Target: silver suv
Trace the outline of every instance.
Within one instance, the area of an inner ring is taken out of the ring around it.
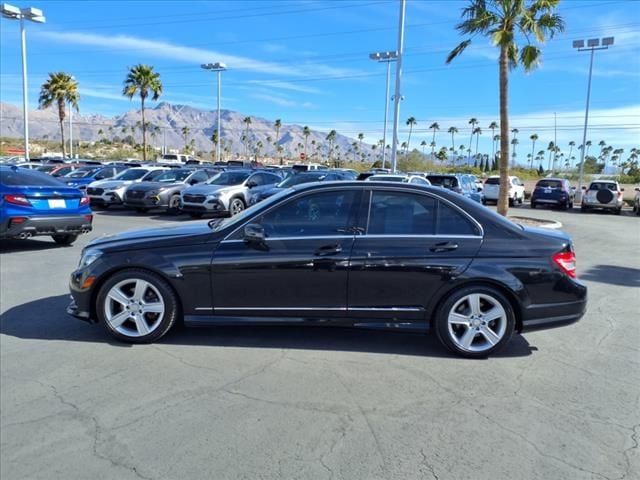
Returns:
[[[611,210],[616,214],[620,214],[623,206],[623,195],[624,189],[620,188],[618,182],[611,180],[597,180],[592,182],[583,194],[581,204],[581,212],[588,212],[595,209]]]
[[[198,218],[207,213],[219,216],[233,216],[244,210],[249,203],[249,192],[261,188],[274,185],[282,180],[281,176],[268,171],[262,171],[238,169],[225,171],[216,175],[204,183],[187,188],[181,192],[180,209],[184,212],[188,213],[194,218]]]

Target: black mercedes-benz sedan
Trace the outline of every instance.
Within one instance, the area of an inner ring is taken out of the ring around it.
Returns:
[[[117,339],[138,343],[157,341],[182,319],[186,325],[245,324],[299,324],[403,328],[434,331],[444,346],[464,357],[485,357],[506,345],[514,331],[571,323],[580,319],[586,310],[587,288],[576,280],[575,255],[570,237],[561,232],[523,227],[462,196],[440,188],[378,182],[327,182],[300,185],[283,191],[228,219],[194,222],[180,227],[134,231],[97,239],[84,248],[78,268],[71,274],[70,287],[73,300],[67,311],[78,318],[100,323]]]

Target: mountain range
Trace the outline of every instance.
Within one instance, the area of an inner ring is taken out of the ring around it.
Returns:
[[[161,102],[155,107],[145,109],[146,121],[156,128],[148,129],[147,138],[149,144],[157,148],[166,146],[167,150],[177,150],[191,144],[195,151],[208,152],[214,149],[211,137],[217,125],[217,112],[201,110],[187,105],[177,105]],[[229,110],[221,110],[222,144],[229,152],[244,154],[243,136],[247,136],[253,148],[261,141],[261,155],[276,155],[276,132],[274,121],[252,116]],[[113,117],[93,114],[79,114],[73,111],[73,141],[94,142],[106,138],[117,142],[131,135],[136,143],[142,143],[141,112],[134,109]],[[29,133],[31,139],[60,140],[60,130],[57,109],[51,108],[43,110],[32,110],[29,114]],[[19,138],[23,136],[23,109],[12,104],[0,103],[0,137]],[[302,126],[282,123],[279,133],[278,142],[285,156],[298,156],[304,149],[297,146],[306,144]],[[327,132],[311,130],[306,142],[308,155],[312,158],[314,153],[326,158],[328,150]],[[352,148],[352,144],[359,141],[337,133],[334,144],[339,147],[337,151],[343,158]],[[65,139],[69,137],[68,110],[65,122]],[[363,143],[362,148],[365,154],[371,154],[371,145]],[[252,122],[247,126],[244,120],[248,116]],[[185,126],[188,130],[187,135],[182,134]]]

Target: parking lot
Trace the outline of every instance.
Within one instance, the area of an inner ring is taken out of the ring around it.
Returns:
[[[507,349],[487,360],[468,361],[448,354],[432,336],[378,331],[285,327],[219,327],[173,331],[156,345],[117,344],[103,329],[69,317],[65,312],[68,303],[67,276],[76,267],[82,247],[93,238],[122,230],[187,222],[187,216],[141,215],[115,209],[96,212],[94,232],[83,236],[71,247],[59,248],[48,238],[0,243],[0,306],[1,440],[0,479],[140,478],[149,479],[521,479],[640,479],[640,219],[626,211],[620,216],[603,213],[581,214],[578,208],[568,212],[523,208],[511,209],[513,215],[559,220],[575,242],[579,276],[589,287],[588,313],[578,324],[515,336]]]

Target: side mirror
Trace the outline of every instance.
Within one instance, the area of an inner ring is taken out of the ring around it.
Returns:
[[[191,179],[189,182],[190,185],[194,185],[199,183],[199,180],[197,179]]]
[[[250,189],[255,187],[258,186],[257,182],[256,182],[252,180],[252,181],[247,182],[247,187],[250,188]]]
[[[623,192],[624,192],[624,188],[620,188],[620,191]]]
[[[251,223],[244,227],[244,239],[245,243],[250,244],[264,244],[266,236],[264,229],[261,224]]]
[[[635,191],[640,191],[640,188],[635,188]]]
[[[587,190],[587,187],[586,186],[582,186],[582,190]]]
[[[483,188],[482,187],[478,187],[477,190],[477,192],[482,192],[483,190]]]

